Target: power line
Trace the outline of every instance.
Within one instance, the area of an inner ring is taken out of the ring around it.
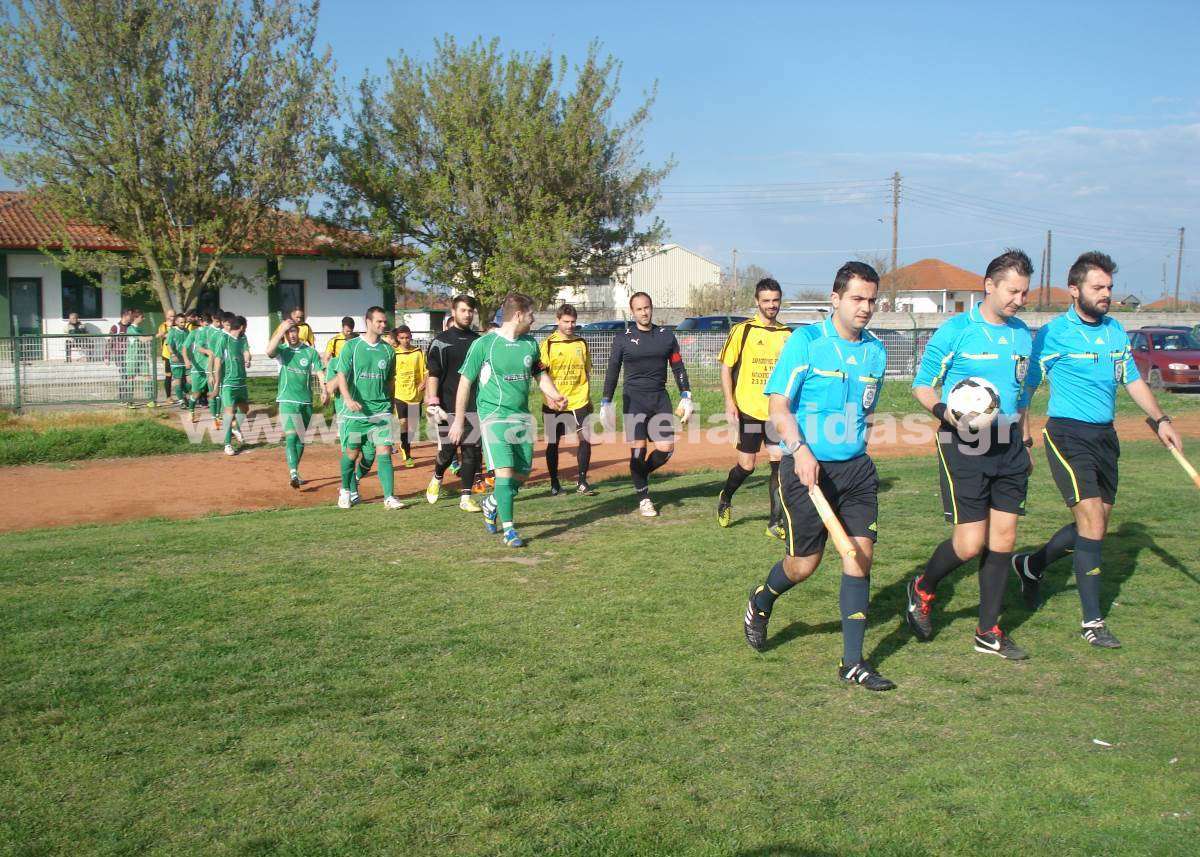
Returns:
[[[747,255],[806,255],[879,252],[890,252],[891,246],[886,247],[868,248],[857,247],[851,248],[820,250],[779,250],[765,249],[747,250],[741,251]],[[923,249],[993,243],[997,244],[1016,241],[1035,233],[1028,233],[1022,236],[968,240],[964,241],[914,245],[901,245],[904,250],[917,249]]]

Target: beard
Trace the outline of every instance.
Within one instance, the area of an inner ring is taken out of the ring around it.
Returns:
[[[1107,314],[1111,305],[1111,300],[1107,306],[1101,307],[1096,303],[1089,300],[1086,296],[1081,293],[1078,300],[1079,306],[1087,315],[1098,318],[1102,317]]]

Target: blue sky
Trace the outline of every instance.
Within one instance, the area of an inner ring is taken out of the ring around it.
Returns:
[[[1173,289],[1176,227],[1187,226],[1193,252],[1185,252],[1184,293],[1200,292],[1200,65],[1194,57],[1200,30],[1200,3],[1015,3],[572,3],[492,2],[386,3],[325,0],[318,35],[332,46],[339,75],[356,82],[367,68],[378,72],[397,50],[428,58],[434,38],[449,33],[462,40],[498,36],[504,49],[582,55],[593,38],[623,62],[622,85],[626,110],[657,80],[658,98],[644,139],[646,159],[656,164],[673,155],[678,165],[667,181],[661,210],[675,240],[728,265],[731,247],[738,247],[741,261],[761,264],[794,290],[810,284],[825,287],[839,263],[857,251],[890,247],[888,176],[898,169],[907,185],[901,211],[901,263],[932,255],[977,270],[1008,243],[1022,246],[1038,264],[1046,227],[1055,226],[1053,281],[1061,285],[1068,262],[1085,249],[1104,248],[1118,259],[1121,285],[1152,299],[1160,293],[1164,260]]]

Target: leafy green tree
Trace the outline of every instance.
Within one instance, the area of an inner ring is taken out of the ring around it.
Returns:
[[[385,82],[368,76],[359,86],[359,105],[334,153],[330,215],[343,225],[372,234],[384,247],[404,242],[416,249],[415,269],[428,282],[474,293],[488,315],[509,290],[519,290],[548,303],[559,287],[579,284],[588,276],[607,276],[640,247],[660,242],[665,230],[659,219],[645,220],[656,199],[658,185],[671,168],[642,165],[640,134],[649,117],[652,94],[622,122],[610,118],[619,89],[619,65],[593,45],[582,65],[574,69],[549,53],[501,55],[497,40],[461,47],[450,37],[436,43],[435,57],[424,65],[403,54],[389,62]]]
[[[229,254],[271,253],[295,223],[279,206],[300,205],[315,190],[328,122],[335,106],[329,55],[314,51],[317,3],[285,0],[15,0],[0,17],[0,132],[18,146],[0,155],[0,165],[9,176],[33,190],[38,201],[61,216],[102,225],[135,249],[129,254],[82,253],[64,240],[64,250],[53,254],[60,264],[87,276],[117,266],[135,286],[149,286],[164,308],[191,308],[204,287],[220,281]]]

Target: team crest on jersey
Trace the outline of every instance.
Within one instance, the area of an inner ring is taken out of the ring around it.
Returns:
[[[299,362],[301,367],[308,367],[309,363],[308,358],[301,358]]]
[[[862,408],[865,410],[871,408],[875,401],[879,384],[875,383],[871,383],[864,386],[862,397]]]
[[[1024,356],[1016,356],[1014,368],[1015,378],[1018,383],[1024,383],[1027,376],[1029,358]]]
[[[382,359],[380,359],[377,364],[379,369],[381,370],[385,369],[386,365],[386,360]]]
[[[532,355],[527,354],[524,358],[524,365],[527,369],[531,367],[532,363]]]

